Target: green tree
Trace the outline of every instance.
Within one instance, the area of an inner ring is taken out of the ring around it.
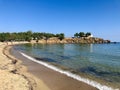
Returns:
[[[13,41],[11,40],[20,41],[31,41],[32,39],[37,40],[38,40],[43,38],[47,40],[52,37],[57,37],[61,40],[64,39],[64,34],[62,33],[56,35],[51,33],[44,33],[34,32],[33,34],[31,30],[30,30],[26,32],[22,32],[14,33],[16,32],[12,33],[7,33],[9,32],[5,33],[0,33],[0,41],[4,42],[5,41]]]
[[[91,35],[90,31],[89,33],[88,31],[85,36],[87,37]]]
[[[59,33],[61,34],[56,34],[56,37],[58,37],[58,39],[63,40],[65,37],[64,33]]]
[[[27,34],[25,36],[25,40],[30,42],[32,38],[32,31],[30,30],[24,33]]]
[[[0,33],[0,41],[3,42],[5,41],[5,34],[4,33]]]
[[[75,33],[74,36],[75,37],[79,37],[79,33]]]
[[[85,37],[85,33],[84,32],[80,32],[79,35],[79,37]]]

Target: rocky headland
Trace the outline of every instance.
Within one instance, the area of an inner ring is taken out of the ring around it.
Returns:
[[[73,44],[75,43],[86,44],[99,44],[108,43],[112,42],[109,40],[105,40],[101,38],[92,37],[88,37],[74,38],[65,38],[62,40],[61,40],[56,37],[52,37],[54,38],[50,38],[46,40],[47,39],[42,39],[37,41],[39,43],[62,43],[71,44],[69,43]],[[31,42],[35,43],[33,42],[37,42],[33,40]]]

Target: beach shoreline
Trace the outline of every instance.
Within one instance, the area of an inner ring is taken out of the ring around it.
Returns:
[[[83,82],[78,81],[65,75],[50,69],[45,67],[45,66],[39,64],[29,60],[21,55],[20,55],[19,51],[13,51],[14,53],[15,54],[11,53],[11,54],[20,60],[21,60],[23,65],[27,67],[28,72],[33,74],[33,75],[43,81],[46,85],[47,86],[52,90],[98,90],[98,89]]]
[[[90,84],[86,84],[86,82],[79,80],[77,80],[66,75],[59,73],[61,72],[56,72],[55,70],[51,70],[50,68],[44,66],[44,65],[37,63],[33,61],[32,61],[23,55],[22,55],[20,51],[16,50],[13,50],[13,46],[15,45],[28,43],[30,42],[8,42],[10,43],[5,44],[7,43],[3,43],[2,44],[0,42],[0,46],[2,46],[3,52],[2,52],[6,57],[13,61],[12,62],[12,63],[15,68],[16,69],[12,70],[12,73],[21,75],[22,77],[23,75],[26,80],[27,80],[29,89],[24,89],[27,90],[61,90],[61,88],[65,90],[99,90],[96,87],[96,86]],[[104,90],[100,88],[98,88],[101,90]],[[13,89],[8,89],[11,90],[15,90]],[[15,66],[18,65],[17,67]],[[3,44],[3,46],[1,45]],[[100,87],[102,87],[101,85]],[[4,90],[3,88],[2,90]],[[109,90],[108,88],[107,90]],[[111,88],[110,90],[112,90]],[[11,51],[12,50],[14,51]],[[72,87],[69,87],[70,86]]]

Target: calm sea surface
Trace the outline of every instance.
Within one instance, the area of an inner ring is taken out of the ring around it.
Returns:
[[[91,76],[109,83],[113,83],[117,85],[119,88],[120,82],[120,43],[116,43],[118,44],[30,44],[20,45],[13,47],[37,59],[38,60],[40,60],[51,63],[53,64],[53,63],[59,66],[59,65],[63,67],[68,68],[68,70],[71,70],[77,72],[75,73],[80,73],[85,74],[89,76]]]

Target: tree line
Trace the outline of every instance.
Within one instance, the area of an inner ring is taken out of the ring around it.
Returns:
[[[15,33],[17,32],[9,33],[10,32],[3,33],[5,32],[0,33],[0,40],[1,42],[8,41],[25,41],[38,40],[43,39],[47,40],[52,37],[56,37],[61,40],[64,39],[65,36],[64,33],[56,34],[48,33],[44,33],[36,32],[29,31],[25,32],[21,32]]]
[[[89,32],[86,33],[82,32],[78,32],[80,33],[76,33],[75,32],[74,37],[78,37],[76,38],[81,37],[86,37],[91,36],[91,33]]]

